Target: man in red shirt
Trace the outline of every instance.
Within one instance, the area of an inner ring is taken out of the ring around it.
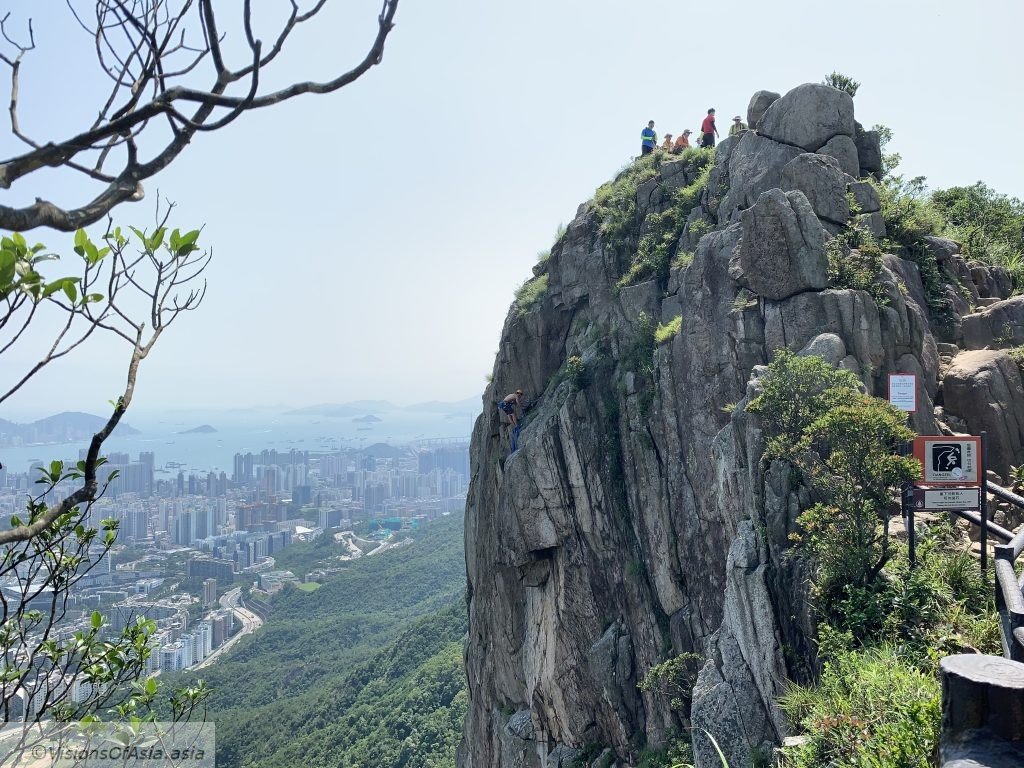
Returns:
[[[702,132],[701,147],[714,147],[716,138],[719,134],[715,122],[715,108],[708,109],[706,118],[703,120],[701,128]]]

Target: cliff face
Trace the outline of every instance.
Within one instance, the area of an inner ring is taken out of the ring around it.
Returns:
[[[1007,459],[1023,444],[1024,418],[977,404],[979,386],[1006,402],[1023,393],[1019,374],[1001,352],[956,354],[993,343],[982,315],[1001,309],[1018,317],[1006,272],[963,263],[953,242],[936,240],[928,246],[950,293],[948,313],[930,322],[925,286],[915,262],[887,254],[874,292],[831,287],[825,243],[856,215],[865,228],[884,233],[877,193],[859,178],[881,171],[878,137],[854,122],[852,98],[828,86],[804,85],[783,96],[760,91],[752,100],[747,124],[758,128],[721,142],[700,204],[689,211],[674,250],[694,250],[664,275],[619,288],[640,238],[653,231],[700,172],[695,158],[670,159],[637,186],[630,248],[612,247],[605,210],[586,203],[536,273],[548,283],[542,299],[526,312],[513,306],[505,323],[494,371],[473,436],[472,479],[465,520],[470,624],[465,658],[471,699],[459,761],[460,768],[527,768],[570,765],[583,747],[611,749],[619,766],[631,764],[645,745],[660,745],[674,729],[692,724],[698,765],[717,764],[701,728],[715,735],[733,765],[746,765],[752,750],[785,735],[786,724],[774,701],[787,679],[807,680],[814,667],[812,628],[799,562],[782,556],[806,496],[783,465],[761,466],[763,443],[757,420],[743,410],[760,370],[781,347],[814,353],[859,374],[868,392],[885,397],[888,372],[916,372],[921,384],[913,427],[926,434],[940,428],[935,415],[967,428],[999,431]],[[650,667],[686,651],[704,659],[694,691],[691,723],[683,723],[664,697],[637,688]],[[495,403],[518,386],[541,399],[530,413],[514,454]],[[660,346],[652,340],[652,324],[682,316],[681,332]],[[955,401],[935,410],[944,374],[960,367]],[[988,366],[985,384],[978,384],[977,366]]]

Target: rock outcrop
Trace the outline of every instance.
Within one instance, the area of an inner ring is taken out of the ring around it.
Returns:
[[[795,88],[771,104],[758,122],[758,133],[777,142],[801,148],[807,152],[816,152],[837,136],[855,137],[855,128],[853,99],[847,93],[827,85],[815,84],[805,84]]]
[[[747,121],[746,123],[751,130],[756,129],[763,115],[770,105],[780,98],[781,95],[771,91],[763,90],[755,93],[749,102],[746,114]]]
[[[1019,366],[1003,351],[967,351],[959,354],[953,360],[943,379],[944,409],[975,430],[988,432],[988,467],[1004,478],[1008,478],[1011,464],[1017,464],[1024,444],[1024,384]]]
[[[821,290],[828,284],[828,266],[824,248],[824,232],[807,198],[800,191],[785,193],[776,189],[763,193],[757,203],[742,213],[742,237],[740,246],[732,259],[730,273],[740,285],[767,299],[779,300],[809,290]]]
[[[796,157],[783,168],[781,183],[784,190],[798,190],[804,193],[818,218],[830,223],[840,225],[845,225],[851,214],[849,200],[847,196],[850,185],[855,183],[855,179],[845,173],[834,158],[822,154],[805,153]]]
[[[694,251],[663,274],[628,286],[619,285],[641,236],[661,231],[676,190],[696,177],[683,158],[638,184],[632,234],[613,239],[597,205],[585,204],[536,273],[548,283],[543,299],[526,311],[513,307],[506,320],[484,409],[474,428],[466,527],[469,627],[465,656],[470,698],[459,768],[541,768],[578,763],[584,754],[622,767],[635,765],[641,751],[692,725],[698,768],[719,765],[702,728],[716,736],[732,766],[748,765],[754,750],[780,742],[790,728],[775,702],[788,680],[807,681],[815,674],[814,633],[802,563],[787,550],[797,515],[809,504],[808,492],[786,465],[762,463],[764,441],[758,419],[744,411],[766,363],[779,348],[821,356],[856,373],[870,394],[884,396],[889,372],[915,372],[923,384],[912,426],[926,434],[939,429],[932,406],[939,399],[971,429],[988,428],[1006,461],[1019,455],[1024,436],[1019,373],[1004,352],[963,352],[948,343],[941,361],[919,265],[887,253],[873,293],[832,284],[824,243],[850,216],[848,192],[864,216],[880,216],[877,193],[858,178],[875,171],[877,139],[856,126],[850,96],[829,86],[803,85],[784,95],[756,94],[747,115],[753,130],[722,142],[699,206],[683,213],[677,251]],[[653,666],[686,652],[702,658],[690,710],[674,709],[668,696],[639,684]],[[944,251],[934,259],[959,296],[992,296],[1002,291],[1001,274]],[[540,399],[529,414],[515,454],[493,403],[519,386]],[[656,347],[652,325],[682,316],[680,333]],[[947,332],[975,339],[970,301]],[[1006,412],[967,408],[981,397],[997,399]]]

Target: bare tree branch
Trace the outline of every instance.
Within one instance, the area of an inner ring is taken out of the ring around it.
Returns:
[[[328,94],[347,86],[381,62],[387,38],[393,29],[399,0],[381,0],[376,33],[366,53],[355,66],[326,81],[303,81],[261,93],[264,70],[276,60],[299,25],[313,21],[329,1],[317,0],[304,12],[297,0],[289,0],[290,10],[268,50],[256,35],[252,0],[245,0],[237,12],[249,60],[235,70],[228,62],[213,0],[193,0],[126,2],[122,0],[87,0],[95,6],[95,22],[87,22],[73,0],[65,0],[76,21],[93,38],[97,62],[113,85],[90,128],[60,141],[40,142],[22,130],[18,115],[20,70],[25,56],[35,48],[35,31],[29,26],[29,42],[20,44],[7,30],[8,16],[0,20],[0,33],[13,53],[0,53],[0,62],[11,70],[10,116],[13,133],[30,148],[0,163],[0,189],[10,189],[19,180],[45,167],[64,167],[107,185],[90,201],[66,208],[40,198],[27,206],[0,205],[0,229],[23,231],[43,226],[69,232],[102,219],[117,205],[144,197],[143,181],[162,171],[184,150],[196,133],[220,130],[248,111],[272,106],[305,94]],[[140,160],[134,139],[143,133],[150,136],[165,119],[169,133],[148,160]],[[116,156],[121,169],[114,172],[103,170]],[[208,79],[205,90],[192,85],[199,76]]]

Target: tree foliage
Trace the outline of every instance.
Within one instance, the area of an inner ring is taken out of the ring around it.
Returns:
[[[889,558],[888,522],[897,488],[917,476],[919,469],[914,460],[897,454],[900,444],[913,437],[903,413],[884,401],[859,393],[857,380],[851,373],[836,369],[817,356],[800,357],[787,350],[780,351],[762,378],[762,392],[746,409],[761,416],[768,438],[766,457],[788,459],[802,471],[814,490],[818,501],[798,518],[802,531],[794,536],[799,545],[812,555],[818,571],[816,587],[826,611],[835,589],[847,584],[871,585]]]
[[[931,196],[931,204],[945,220],[944,235],[960,243],[965,257],[988,264],[1006,267],[1010,272],[1016,288],[1024,288],[1024,204],[1018,199],[999,194],[980,181],[972,185],[935,191]]]
[[[761,393],[746,406],[748,411],[760,416],[765,431],[769,437],[765,454],[768,459],[795,459],[807,427],[839,403],[851,401],[859,385],[857,378],[849,371],[834,368],[820,358],[812,356],[798,356],[789,349],[780,349],[761,380]]]
[[[25,727],[50,718],[66,724],[102,718],[153,719],[159,696],[169,695],[171,717],[187,719],[205,701],[206,689],[200,685],[165,695],[155,680],[141,681],[157,627],[151,621],[134,621],[118,633],[111,631],[98,611],[85,621],[67,625],[70,593],[109,552],[116,539],[117,525],[112,519],[91,523],[93,507],[117,473],[105,472],[101,448],[132,401],[138,368],[167,328],[181,315],[198,307],[206,291],[201,277],[210,255],[199,248],[199,230],[184,232],[166,227],[166,218],[153,231],[109,229],[96,241],[80,229],[73,238],[78,275],[59,270],[64,262],[42,244],[31,245],[19,232],[0,238],[0,357],[22,345],[36,354],[35,361],[22,371],[8,364],[0,390],[0,403],[25,388],[42,369],[74,351],[97,331],[125,341],[130,349],[125,387],[112,405],[111,415],[90,442],[85,458],[70,467],[57,460],[42,469],[22,515],[12,516],[10,528],[0,531],[0,579],[7,587],[0,595],[0,660],[0,708],[6,721],[21,721]],[[44,344],[33,331],[40,320],[53,330]],[[34,742],[27,729],[14,749],[28,749]],[[64,498],[51,503],[58,489]]]
[[[896,454],[900,443],[910,440],[914,433],[907,427],[905,414],[884,401],[860,394],[849,397],[845,391],[834,398],[835,404],[805,427],[797,448],[801,457],[800,464],[807,471],[815,490],[825,498],[804,512],[798,520],[803,532],[798,539],[799,544],[813,554],[819,570],[817,587],[820,595],[829,599],[835,590],[847,585],[868,586],[875,581],[890,556],[888,521],[894,511],[894,494],[902,485],[919,476],[919,466],[914,459]]]
[[[846,75],[836,71],[834,71],[825,77],[823,83],[848,93],[851,97],[855,97],[860,87],[861,83]]]

